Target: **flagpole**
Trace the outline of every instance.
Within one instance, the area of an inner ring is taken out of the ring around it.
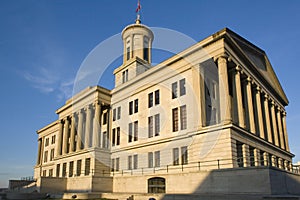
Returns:
[[[140,13],[141,7],[140,0],[138,0],[136,11],[137,15],[136,22],[136,24],[140,24],[141,22],[140,17]]]

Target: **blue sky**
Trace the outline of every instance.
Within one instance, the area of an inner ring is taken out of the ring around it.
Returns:
[[[80,65],[91,50],[104,40],[116,34],[120,33],[125,26],[133,22],[135,18],[136,0],[0,0],[0,82],[1,100],[0,109],[2,113],[0,117],[1,132],[0,147],[0,187],[7,187],[7,178],[18,178],[32,175],[37,153],[37,137],[36,130],[57,119],[55,110],[64,104],[65,100],[71,95],[73,82]],[[300,65],[299,61],[300,49],[300,1],[294,0],[287,1],[261,0],[235,0],[230,1],[216,0],[189,0],[185,1],[163,0],[141,0],[142,8],[142,21],[148,26],[168,28],[184,33],[195,40],[199,41],[223,28],[228,27],[261,48],[265,50],[284,89],[289,99],[290,103],[287,109],[287,123],[291,150],[296,156],[294,161],[300,160],[300,135],[298,131],[298,127],[300,116],[300,94],[299,90],[300,80]],[[109,68],[101,84],[111,89],[113,81],[113,77],[109,75],[114,68]]]

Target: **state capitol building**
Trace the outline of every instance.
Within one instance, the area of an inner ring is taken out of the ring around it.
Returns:
[[[58,119],[38,131],[38,157],[34,170],[37,186],[40,192],[70,193],[74,192],[91,193],[133,194],[140,193],[190,194],[213,193],[240,193],[275,194],[288,187],[288,181],[282,184],[277,180],[278,189],[273,187],[274,177],[284,177],[300,181],[299,175],[293,173],[292,159],[294,155],[290,152],[287,132],[285,107],[289,102],[264,51],[227,28],[223,29],[175,55],[154,66],[151,63],[154,33],[138,19],[133,23],[122,30],[123,48],[123,64],[114,70],[115,84],[113,89],[109,90],[100,86],[91,86],[74,95],[61,107],[56,112]]]

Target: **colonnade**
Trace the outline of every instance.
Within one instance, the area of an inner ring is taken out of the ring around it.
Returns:
[[[240,127],[245,129],[265,140],[287,151],[290,151],[288,141],[286,125],[286,113],[283,106],[275,100],[275,98],[252,77],[249,73],[242,69],[242,67],[234,63],[225,53],[215,59],[218,66],[220,113],[220,121],[224,124],[233,122]],[[230,65],[230,70],[229,67],[229,61]]]
[[[101,102],[96,102],[85,107],[79,110],[64,118],[59,120],[59,132],[57,136],[56,148],[55,153],[56,151],[56,156],[68,154],[69,153],[78,151],[92,147],[101,147],[101,139],[103,139],[101,136],[102,133],[101,130],[102,107]]]

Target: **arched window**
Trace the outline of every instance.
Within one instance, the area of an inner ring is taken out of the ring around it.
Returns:
[[[146,37],[144,37],[144,47],[143,54],[143,58],[145,61],[149,61],[149,39]]]
[[[148,193],[165,193],[166,186],[165,185],[165,178],[157,177],[152,178],[148,179]]]

